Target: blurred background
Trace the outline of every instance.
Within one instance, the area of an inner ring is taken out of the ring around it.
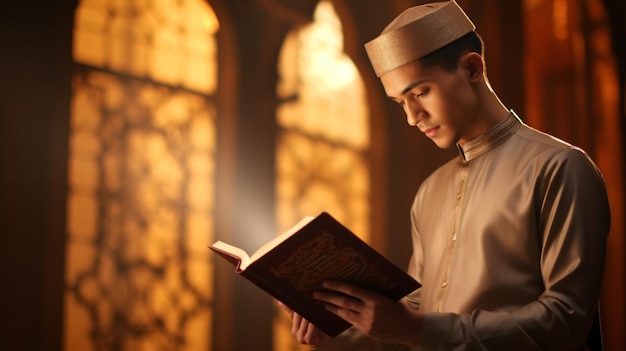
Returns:
[[[1,350],[127,351],[172,350],[305,350],[291,341],[288,322],[269,296],[233,273],[233,267],[209,253],[207,246],[220,239],[251,252],[304,217],[328,210],[401,268],[406,266],[410,253],[409,207],[419,184],[434,169],[456,155],[454,150],[441,151],[407,123],[401,109],[387,98],[366,57],[362,44],[374,38],[402,9],[428,1],[290,0],[39,0],[27,2],[5,1],[0,6],[0,241]],[[625,325],[624,197],[626,68],[626,4],[621,0],[459,0],[486,42],[486,58],[490,82],[507,107],[515,110],[527,124],[584,148],[601,168],[609,191],[613,221],[601,302],[605,350],[626,350]]]

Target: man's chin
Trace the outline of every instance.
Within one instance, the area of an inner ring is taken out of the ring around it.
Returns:
[[[450,148],[456,147],[456,143],[453,142],[449,140],[445,140],[440,138],[433,138],[435,139],[431,139],[438,148],[445,150],[452,149]]]

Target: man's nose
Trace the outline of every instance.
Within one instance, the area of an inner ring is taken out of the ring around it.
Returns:
[[[410,98],[405,103],[405,111],[407,119],[408,126],[417,126],[421,119],[422,112],[422,108],[420,104],[414,99]]]

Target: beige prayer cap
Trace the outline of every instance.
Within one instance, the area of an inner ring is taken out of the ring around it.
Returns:
[[[475,29],[474,24],[454,0],[445,2],[430,3],[409,8],[403,12],[386,27],[378,37],[365,44],[365,48],[375,72],[378,77],[395,68],[425,56],[445,46],[471,32]]]

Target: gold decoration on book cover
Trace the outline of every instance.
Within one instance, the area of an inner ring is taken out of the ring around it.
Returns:
[[[344,247],[335,241],[333,235],[325,230],[322,234],[299,246],[285,261],[271,269],[272,273],[278,277],[284,279],[297,290],[306,291],[321,289],[323,281],[327,279],[345,281],[350,277],[349,281],[374,290],[390,290],[397,284],[386,277],[376,265],[368,265],[365,259],[360,253],[349,247]]]

